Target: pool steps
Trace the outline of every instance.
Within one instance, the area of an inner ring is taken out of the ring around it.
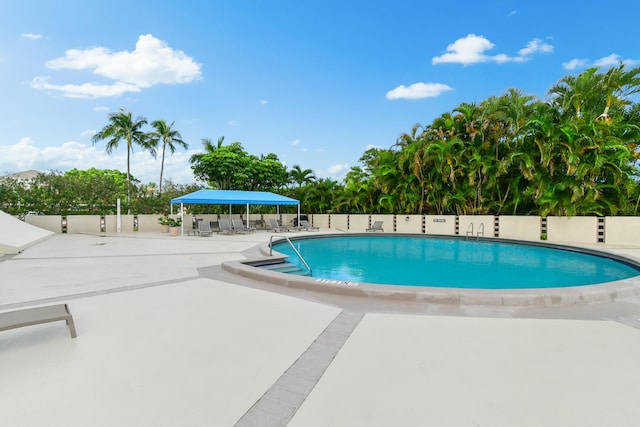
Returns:
[[[253,265],[259,268],[276,272],[306,276],[309,276],[309,271],[304,269],[300,268],[294,264],[286,261],[281,262],[268,264],[258,265]]]

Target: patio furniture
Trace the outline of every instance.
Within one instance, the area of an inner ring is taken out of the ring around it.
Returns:
[[[259,219],[257,220],[253,220],[249,221],[249,226],[258,229],[263,229],[265,228],[265,224],[263,220]]]
[[[27,326],[57,321],[65,320],[68,326],[72,338],[76,338],[76,332],[73,318],[66,303],[54,305],[21,309],[13,311],[0,313],[0,331],[12,329]]]
[[[227,234],[234,234],[234,230],[231,226],[229,219],[225,218],[220,218],[218,222],[219,229],[218,233]]]
[[[319,231],[319,227],[315,227],[310,224],[307,220],[301,220],[299,229],[302,229],[308,231]]]
[[[242,220],[243,219],[236,218],[238,219],[232,219],[232,221],[233,229],[237,232],[235,233],[246,234],[251,233],[256,231],[256,229],[254,228],[249,228],[245,226]]]
[[[202,220],[198,220],[200,221],[197,221],[197,225],[196,234],[200,236],[211,236],[213,232],[210,225],[209,221]]]
[[[269,228],[271,231],[278,232],[286,232],[291,231],[291,229],[287,227],[283,226],[280,225],[276,219],[272,218],[270,218],[269,220],[268,218],[269,224]]]
[[[375,221],[371,227],[366,229],[366,232],[374,232],[379,231],[384,232],[383,227],[382,229],[383,221]]]

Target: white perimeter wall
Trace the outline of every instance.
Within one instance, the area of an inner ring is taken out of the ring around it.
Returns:
[[[455,235],[455,229],[456,215],[426,215],[425,220],[425,230],[426,234],[439,235]]]
[[[598,217],[547,217],[547,240],[551,242],[598,243]]]
[[[396,227],[395,231],[399,233],[405,233],[418,234],[422,233],[422,227],[423,215],[396,215]]]
[[[319,227],[319,228],[323,229],[328,229],[329,227],[329,215],[327,214],[314,214],[310,216],[310,220],[313,226]]]
[[[477,236],[481,228],[482,230],[481,223],[484,229],[482,236],[487,237],[494,237],[494,227],[495,217],[492,215],[459,215],[459,234],[463,236],[467,236],[467,231],[471,232],[471,229],[470,225],[473,224],[473,236]]]
[[[383,226],[384,232],[394,232],[394,215],[390,214],[372,214],[370,220],[371,225],[373,225],[375,221],[383,221]],[[353,231],[355,230],[350,230]],[[356,230],[359,231],[361,230]]]
[[[370,219],[369,215],[349,215],[349,232],[364,232],[369,226],[369,219]],[[332,219],[334,216],[332,214]],[[332,223],[333,225],[333,220]]]
[[[354,231],[349,229],[348,225],[349,219],[349,214],[330,214],[330,225],[331,229],[335,229],[347,231]]]
[[[121,215],[121,233],[130,233],[134,231],[134,215]],[[105,229],[107,233],[117,233],[117,215],[105,215]],[[157,225],[157,219],[161,215],[139,215],[139,222],[141,217],[148,217],[144,221],[146,226],[151,230],[156,230],[155,226],[151,225],[152,217]],[[160,231],[160,226],[158,225],[157,231]],[[71,233],[68,228],[66,233]],[[66,218],[69,220],[70,216]]]
[[[604,236],[606,243],[626,245],[636,245],[640,244],[640,217],[605,217],[605,234]]]
[[[87,233],[96,234],[101,232],[101,225],[100,223],[101,219],[101,215],[70,215],[66,217],[67,225],[67,233],[71,234],[82,233]]]
[[[161,232],[161,225],[157,222],[161,215],[151,215],[145,214],[143,215],[138,215],[138,230],[149,230],[155,232]],[[133,216],[125,215],[121,215],[123,219],[123,223],[126,222],[126,226],[129,227],[129,226],[133,228]],[[184,218],[187,222],[191,220],[191,216]],[[106,221],[108,226],[112,221]],[[125,225],[123,224],[123,229],[124,231]]]
[[[58,234],[62,233],[62,216],[58,215],[28,215],[24,218],[26,223],[43,229],[51,231]]]
[[[541,217],[537,216],[499,216],[499,237],[503,238],[523,240],[541,240]]]
[[[458,217],[450,215],[337,214],[314,214],[308,216],[313,225],[322,229],[342,230],[347,232],[358,233],[364,232],[376,221],[383,221],[384,231],[388,233],[426,234],[439,235],[456,235],[456,217],[459,223],[458,234],[465,237],[469,224],[474,223],[474,235],[477,234],[479,225],[484,223],[484,237],[494,237],[494,215],[463,215]],[[547,240],[551,242],[597,243],[602,234],[607,244],[634,245],[640,244],[640,216],[638,217],[547,217]],[[513,216],[505,215],[498,217],[500,238],[540,241],[542,218],[538,216]],[[116,233],[116,215],[105,215],[103,225],[99,215],[68,215],[66,219],[66,232],[97,234],[101,232]],[[138,230],[134,229],[134,215],[121,215],[123,233],[142,232],[160,232],[161,228],[157,221],[159,214],[137,216]],[[62,233],[63,216],[49,215],[42,216],[28,215],[23,222],[56,233]],[[251,214],[251,220],[272,218],[281,219],[279,214]],[[296,214],[282,214],[282,221],[286,226]],[[215,221],[219,218],[214,214],[196,216],[206,220]],[[191,226],[192,216],[185,216],[185,230]],[[241,216],[234,213],[233,218]]]

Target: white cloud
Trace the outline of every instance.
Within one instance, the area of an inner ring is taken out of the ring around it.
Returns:
[[[602,67],[604,68],[618,65],[621,61],[620,56],[617,54],[611,54],[607,56],[599,59],[594,62],[594,66],[598,67]]]
[[[16,145],[0,146],[0,171],[19,172],[28,169],[33,169],[32,164],[36,161],[39,154],[39,149],[33,145],[33,140],[28,137],[23,137]]]
[[[614,53],[607,56],[601,58],[594,61],[593,62],[587,59],[573,59],[562,64],[563,68],[567,70],[573,70],[579,68],[597,67],[604,68],[608,68],[613,66],[617,66],[621,62],[626,65],[631,65],[636,64],[640,61],[636,60],[628,59],[623,59],[617,54]]]
[[[100,85],[89,83],[78,85],[71,84],[61,85],[49,84],[49,77],[35,77],[31,84],[31,88],[63,92],[63,96],[71,98],[94,98],[118,96],[128,92],[136,93],[141,91],[139,86],[119,82],[109,85]]]
[[[234,127],[239,125],[239,121],[237,120],[231,120],[227,123],[231,126],[235,126]]]
[[[514,15],[518,12],[515,10],[511,11],[511,12],[507,14],[507,17],[509,17]]]
[[[94,167],[100,169],[114,169],[126,172],[126,152],[122,147],[111,155],[106,154],[103,146],[87,145],[73,141],[66,142],[59,146],[36,147],[30,137],[24,137],[17,143],[13,145],[0,145],[0,171],[15,172],[32,169],[44,172],[52,170],[65,171],[75,168],[85,170]],[[171,179],[176,183],[192,184],[195,180],[189,164],[189,158],[198,150],[190,150],[186,152],[179,151],[165,158],[164,173],[164,178]],[[141,150],[135,150],[131,158],[131,174],[144,183],[155,182],[159,180],[161,158],[154,159],[148,152]]]
[[[22,34],[22,37],[27,39],[36,40],[43,38],[43,35],[34,33],[26,33]]]
[[[94,111],[101,112],[105,112],[110,110],[110,108],[106,106],[97,106],[93,108]]]
[[[347,172],[349,171],[350,167],[348,163],[341,163],[343,164],[338,164],[331,166],[326,169],[315,169],[314,172],[315,176],[319,178],[329,178],[338,181],[342,181],[345,177]]]
[[[259,102],[261,105],[265,105],[268,104],[268,101],[263,99],[260,99]]]
[[[338,181],[343,180],[350,168],[349,163],[342,163],[340,164],[336,164],[329,167],[325,170],[319,169],[314,171],[314,173],[317,177],[334,179]]]
[[[541,40],[542,39],[535,38],[528,42],[526,47],[519,50],[518,53],[520,56],[525,57],[532,55],[536,53],[549,53],[553,52],[553,46]]]
[[[449,63],[459,63],[467,65],[490,60],[490,57],[483,53],[491,49],[496,46],[483,36],[478,36],[474,34],[470,34],[465,37],[457,40],[453,43],[447,46],[446,53],[440,56],[432,58],[432,64]]]
[[[92,135],[96,134],[96,130],[92,129],[89,129],[84,131],[79,135],[82,136],[94,136]]]
[[[586,59],[573,59],[569,61],[562,64],[562,67],[567,70],[572,70],[578,68],[586,67],[588,65],[589,61]]]
[[[148,34],[140,36],[133,51],[112,52],[104,47],[96,47],[83,50],[72,49],[65,52],[65,56],[48,61],[46,65],[49,69],[56,70],[64,69],[71,70],[89,70],[95,75],[114,81],[110,84],[102,84],[90,83],[57,85],[48,83],[48,77],[37,77],[33,79],[32,86],[37,89],[44,89],[62,92],[64,96],[71,97],[92,98],[118,96],[128,92],[140,92],[141,89],[158,84],[185,84],[201,78],[201,65],[196,62],[182,51],[172,49],[165,42]]]
[[[293,146],[296,146],[300,144],[300,142],[297,138],[296,140],[291,141],[291,143],[289,143]]]
[[[553,52],[553,46],[537,38],[533,39],[527,43],[525,47],[519,50],[517,56],[510,56],[503,53],[495,55],[489,55],[485,53],[496,46],[485,37],[470,34],[465,37],[457,40],[453,43],[448,45],[445,53],[432,59],[432,64],[453,63],[459,63],[464,65],[468,65],[485,62],[494,62],[500,64],[507,62],[523,62],[529,60],[533,54],[542,53],[549,53]]]
[[[383,147],[371,144],[368,144],[365,150],[374,149],[378,150],[382,150],[383,148]]]
[[[349,164],[347,163],[341,163],[343,164],[338,164],[331,166],[327,169],[330,174],[335,174],[343,172],[348,170],[349,168]]]
[[[420,83],[415,83],[407,87],[402,84],[394,89],[387,92],[386,98],[391,100],[400,99],[418,99],[438,96],[442,93],[453,89],[447,85],[439,83],[426,83],[418,82]]]

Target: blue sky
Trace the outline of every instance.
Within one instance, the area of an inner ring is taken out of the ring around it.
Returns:
[[[201,139],[225,137],[225,143],[239,141],[251,155],[274,153],[289,167],[296,165],[314,170],[317,176],[341,179],[370,146],[388,148],[417,122],[424,125],[463,102],[478,102],[514,87],[545,100],[548,87],[567,74],[575,74],[592,65],[607,67],[623,61],[631,65],[640,65],[636,17],[640,8],[636,0],[624,0],[609,4],[591,0],[575,1],[463,1],[454,2],[347,0],[301,1],[249,0],[160,2],[154,1],[19,1],[5,1],[0,16],[0,175],[34,168],[41,171],[98,168],[126,170],[125,146],[107,156],[103,144],[92,145],[90,136],[107,124],[108,114],[126,107],[136,116],[173,122],[190,146],[188,151],[180,150],[165,161],[165,177],[180,183],[193,183],[188,157],[202,149]],[[159,180],[160,161],[137,149],[132,160],[132,174],[145,183]]]

